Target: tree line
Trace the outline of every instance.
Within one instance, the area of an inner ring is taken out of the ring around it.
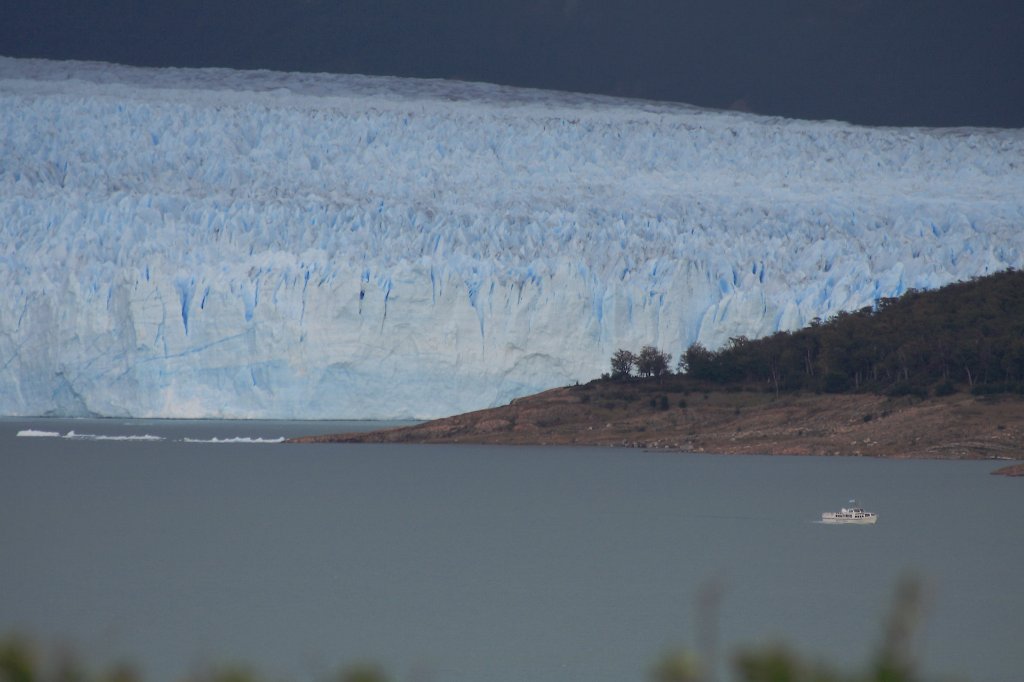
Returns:
[[[639,353],[635,354],[628,350],[620,349],[615,352],[611,359],[611,372],[610,377],[614,379],[624,379],[635,375],[642,378],[655,377],[660,377],[668,374],[671,361],[671,355],[667,354],[652,346],[648,345],[642,348]]]
[[[965,388],[976,393],[1012,391],[1024,393],[1024,272],[1013,269],[928,291],[911,290],[899,297],[880,299],[875,305],[850,312],[842,312],[825,321],[816,318],[808,327],[792,332],[779,332],[758,340],[735,336],[720,350],[710,350],[699,344],[690,345],[681,356],[677,370],[691,378],[715,384],[756,385],[776,392],[809,390],[840,393],[858,391],[923,394],[933,391],[939,395]],[[647,345],[637,356],[621,350],[612,356],[612,378],[630,377],[635,369],[639,377],[667,374],[670,357]]]

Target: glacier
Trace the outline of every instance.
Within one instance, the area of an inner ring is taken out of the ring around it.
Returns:
[[[106,64],[0,58],[0,414],[201,418],[430,418],[504,403],[518,396],[599,376],[615,349],[652,344],[676,356],[696,340],[714,349],[737,335],[755,337],[872,304],[880,298],[1024,265],[1024,130],[877,128],[782,119],[663,103],[455,82],[346,75],[138,68]]]

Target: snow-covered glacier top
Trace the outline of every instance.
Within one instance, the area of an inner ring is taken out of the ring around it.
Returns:
[[[0,413],[293,418],[431,417],[492,405],[544,388],[592,378],[605,371],[612,351],[650,343],[676,355],[695,340],[714,348],[735,335],[759,336],[891,296],[1024,264],[1024,131],[983,129],[885,129],[710,111],[679,105],[441,81],[220,70],[140,69],[103,64],[0,59],[0,359]]]

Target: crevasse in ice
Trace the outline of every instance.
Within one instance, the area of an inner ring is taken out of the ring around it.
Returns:
[[[601,375],[615,349],[653,344],[676,356],[695,340],[714,348],[737,335],[759,336],[891,296],[1024,264],[1024,130],[864,128],[837,122],[803,122],[668,104],[440,81],[219,70],[138,69],[103,64],[0,59],[0,413],[180,417],[355,418],[433,417],[506,402],[516,396]]]

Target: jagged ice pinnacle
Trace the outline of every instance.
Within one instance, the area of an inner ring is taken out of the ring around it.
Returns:
[[[219,70],[138,69],[103,64],[0,59],[0,414],[305,418],[433,417],[507,402],[510,398],[602,374],[613,351],[651,343],[676,356],[695,340],[713,348],[738,335],[759,336],[901,293],[1024,264],[1024,130],[882,129],[714,112],[678,105],[440,81]]]

